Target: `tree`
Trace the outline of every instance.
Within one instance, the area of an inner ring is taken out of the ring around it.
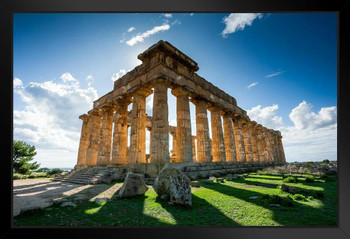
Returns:
[[[22,141],[13,140],[13,166],[14,172],[22,174],[30,174],[32,170],[39,168],[40,164],[36,163],[38,162],[29,163],[29,161],[32,161],[34,156],[37,154],[35,150],[36,150],[35,146],[32,146]]]

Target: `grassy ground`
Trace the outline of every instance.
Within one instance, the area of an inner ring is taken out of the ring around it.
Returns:
[[[249,174],[248,178],[221,183],[207,184],[202,181],[199,188],[192,188],[192,197],[193,203],[192,207],[184,207],[171,205],[159,199],[153,189],[148,190],[144,196],[127,199],[114,198],[109,202],[102,201],[98,204],[88,201],[77,202],[77,208],[53,206],[48,207],[39,212],[27,215],[21,215],[14,218],[14,226],[231,226],[337,226],[337,180],[317,180],[312,183],[306,183],[303,178],[299,178],[299,183],[285,183],[303,190],[302,194],[307,197],[312,195],[314,199],[304,200],[292,200],[285,197],[294,195],[282,191],[276,187],[282,184],[282,177],[265,175]],[[279,208],[270,204],[281,204]],[[249,199],[253,196],[260,196],[256,199]]]

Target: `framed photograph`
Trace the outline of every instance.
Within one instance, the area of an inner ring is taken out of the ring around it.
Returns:
[[[181,236],[199,238],[223,237],[258,238],[265,232],[271,238],[349,238],[349,186],[347,153],[348,117],[346,111],[349,47],[347,42],[349,1],[312,5],[308,2],[209,1],[180,3],[155,1],[147,2],[76,1],[70,2],[38,1],[3,1],[1,9],[5,82],[2,96],[10,115],[8,123],[12,160],[8,160],[3,175],[9,184],[5,219],[7,228],[1,231],[4,238],[32,235],[40,237],[63,236],[126,236]]]

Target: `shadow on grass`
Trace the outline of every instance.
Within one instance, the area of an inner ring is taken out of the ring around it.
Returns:
[[[332,204],[334,200],[327,201],[329,205],[318,208],[312,207],[308,205],[295,201],[293,202],[294,206],[292,207],[274,207],[269,205],[272,203],[267,200],[269,199],[263,199],[265,194],[227,185],[215,183],[216,184],[202,184],[201,186],[218,192],[226,195],[235,197],[250,203],[252,203],[265,208],[273,212],[273,220],[284,226],[335,226],[337,222],[336,211],[336,206],[332,205]],[[259,199],[248,199],[252,196],[259,196]],[[242,181],[242,183],[246,183],[248,181]],[[325,213],[328,213],[327,217],[325,217]],[[326,187],[324,190],[328,190]]]
[[[248,177],[249,178],[259,179],[270,180],[282,180],[282,176],[274,175],[269,175],[277,178],[266,177],[258,175],[253,175],[249,174]]]
[[[168,201],[162,200],[158,197],[156,198],[156,202],[158,202],[162,207],[164,209],[171,214],[176,221],[176,226],[241,226],[239,224],[221,212],[220,210],[213,206],[205,200],[193,194],[192,195],[192,206],[169,205]]]

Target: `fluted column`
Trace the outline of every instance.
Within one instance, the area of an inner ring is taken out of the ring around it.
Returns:
[[[250,140],[251,140],[251,145],[252,149],[253,159],[254,162],[258,162],[260,161],[260,157],[258,145],[257,140],[257,133],[255,127],[257,123],[254,121],[250,121],[248,124]]]
[[[128,133],[128,126],[127,122],[128,116],[128,109],[127,111],[128,106],[131,101],[130,99],[120,99],[116,101],[116,111],[114,115],[114,129],[113,134],[112,155],[111,164],[126,164],[128,161],[127,153]]]
[[[196,136],[192,136],[192,150],[193,158],[193,162],[196,162],[196,141],[195,143],[196,139]]]
[[[262,132],[262,128],[260,124],[257,124],[255,127],[257,134],[257,143],[259,156],[259,160],[260,162],[264,162],[266,161],[265,156],[265,144],[263,138]]]
[[[170,158],[170,162],[176,162],[176,131],[174,132],[170,132],[171,136],[172,134],[173,140],[171,154]]]
[[[157,81],[154,85],[153,109],[152,118],[152,129],[150,133],[151,148],[150,151],[150,158],[149,162],[154,163],[162,163],[169,162],[169,129],[168,124],[169,126],[168,117],[168,99],[167,94],[168,84],[162,81]]]
[[[78,166],[82,166],[86,165],[86,160],[87,150],[89,142],[89,130],[90,116],[86,114],[84,114],[79,117],[83,122],[81,131],[81,135],[80,139],[78,155],[77,164]]]
[[[177,142],[176,141],[177,146],[176,151],[176,162],[193,162],[192,144],[191,121],[190,115],[189,98],[189,92],[188,92],[180,87],[171,91],[174,96],[176,96],[177,120],[177,134],[176,138]]]
[[[274,147],[275,157],[276,157],[275,160],[277,162],[281,162],[280,154],[279,149],[277,136],[277,132],[276,131],[272,131],[273,139],[274,143]]]
[[[249,131],[248,121],[246,120],[244,120],[242,126],[243,135],[244,139],[245,152],[246,156],[246,162],[253,162],[253,157],[251,141]]]
[[[140,88],[133,93],[133,103],[131,117],[131,125],[130,142],[130,146],[128,158],[128,163],[146,163],[145,147],[146,135],[145,129],[146,125],[146,97],[152,93],[152,90],[148,88]]]
[[[99,109],[94,109],[89,112],[91,116],[91,121],[90,128],[89,133],[90,131],[89,139],[89,143],[87,151],[86,159],[87,165],[92,166],[97,164],[98,150],[99,146],[100,134],[100,127],[101,117],[102,115]]]
[[[245,151],[244,141],[242,129],[242,122],[240,117],[239,116],[235,116],[234,119],[234,131],[236,150],[237,162],[246,162],[246,158]]]
[[[227,112],[223,114],[223,122],[224,134],[225,154],[226,158],[226,162],[237,162],[236,153],[236,149],[234,133],[232,117],[232,114]]]
[[[113,113],[115,109],[115,105],[111,104],[106,105],[101,108],[102,114],[100,132],[100,139],[98,157],[97,164],[103,166],[109,165],[110,161],[111,147],[112,137],[113,117]]]
[[[267,156],[267,161],[269,162],[273,162],[273,156],[271,150],[271,145],[269,136],[268,131],[269,130],[264,127],[262,127],[263,136],[265,143],[265,156],[266,154],[265,159]]]
[[[192,101],[195,105],[196,119],[196,136],[197,142],[197,162],[211,162],[212,160],[211,150],[210,143],[210,139],[208,122],[207,111],[207,103],[205,100],[201,99],[192,100]]]
[[[220,108],[215,106],[211,106],[210,108],[209,106],[209,111],[211,111],[211,117],[212,147],[213,162],[225,162],[226,160],[225,152],[225,148],[221,118],[221,110]]]
[[[282,142],[282,138],[281,133],[280,131],[277,131],[278,137],[278,146],[280,154],[281,162],[285,163],[286,161],[284,150]]]

